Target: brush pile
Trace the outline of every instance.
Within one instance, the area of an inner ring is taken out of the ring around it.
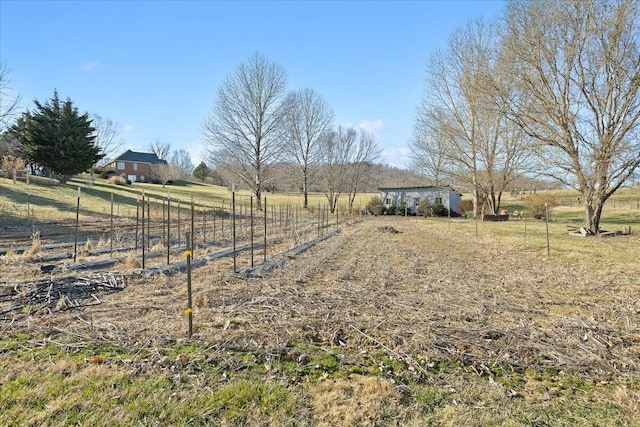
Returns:
[[[125,288],[126,282],[124,275],[108,273],[100,273],[84,277],[65,277],[51,278],[16,284],[0,283],[0,318],[6,320],[7,316],[14,316],[18,314],[31,315],[44,310],[49,312],[67,310],[101,304],[99,295],[116,292]]]

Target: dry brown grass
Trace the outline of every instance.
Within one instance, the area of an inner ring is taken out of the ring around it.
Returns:
[[[124,176],[119,175],[115,175],[113,176],[112,176],[107,179],[107,183],[113,185],[118,185],[123,186],[127,185],[127,178]]]
[[[579,425],[591,416],[588,407],[625,425],[640,419],[640,392],[634,382],[640,367],[640,330],[636,319],[640,307],[640,266],[625,261],[640,257],[636,236],[627,236],[601,242],[599,252],[590,253],[584,245],[592,245],[596,240],[566,240],[549,258],[532,235],[526,246],[520,237],[488,233],[488,227],[476,236],[472,224],[402,218],[372,218],[343,227],[342,232],[263,278],[245,279],[229,275],[230,259],[212,263],[193,272],[194,338],[187,342],[185,275],[132,278],[126,290],[103,297],[103,305],[28,319],[13,318],[10,332],[36,331],[55,341],[115,343],[145,356],[116,362],[126,369],[154,372],[161,348],[195,342],[202,352],[191,356],[200,369],[212,363],[225,380],[208,377],[199,370],[192,374],[199,387],[217,388],[226,380],[226,375],[239,376],[246,368],[272,379],[283,379],[304,397],[311,425],[529,425],[545,415],[552,421],[566,413]]]
[[[380,419],[389,406],[398,406],[399,394],[393,385],[388,381],[375,377],[367,377],[359,375],[352,375],[347,379],[329,379],[318,385],[307,386],[307,392],[315,414],[322,414],[322,418],[318,420],[317,425],[323,427],[369,425],[375,420]]]
[[[130,251],[132,252],[129,252],[127,258],[124,260],[124,264],[123,262],[125,268],[130,269],[140,268],[142,264],[140,259],[137,257],[135,251]]]
[[[32,233],[31,240],[31,246],[28,251],[24,251],[26,255],[37,255],[41,250],[41,240],[40,233],[41,232],[37,231]]]

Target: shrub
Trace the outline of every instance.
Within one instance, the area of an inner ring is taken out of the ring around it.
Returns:
[[[417,214],[425,217],[430,215],[431,208],[431,204],[432,203],[427,200],[421,200],[419,204]]]
[[[106,181],[110,184],[115,185],[127,185],[128,181],[125,176],[120,175],[122,176],[113,175]]]
[[[434,216],[442,217],[450,215],[447,209],[444,205],[440,203],[436,203],[435,205],[434,203],[433,210]]]
[[[16,176],[18,171],[23,170],[26,164],[26,160],[19,157],[11,156],[3,156],[0,160],[0,169],[4,171],[5,176],[12,176],[15,185],[16,180]]]
[[[558,205],[557,199],[553,195],[549,194],[540,193],[532,194],[530,193],[523,196],[523,201],[525,210],[531,214],[533,218],[540,219],[544,218],[545,214],[545,202],[550,209]]]
[[[114,170],[104,169],[96,169],[96,173],[99,173],[99,176],[103,179],[107,179],[113,177],[111,176],[115,176],[115,172]]]
[[[372,214],[377,216],[383,214],[385,209],[382,201],[380,197],[378,196],[373,196],[369,201],[366,206],[367,211],[368,211]]]
[[[420,202],[418,209],[418,214],[426,217],[429,216],[440,217],[449,215],[447,208],[441,203],[434,203],[428,200],[424,200]],[[455,216],[456,214],[452,212],[450,215]]]
[[[395,215],[396,213],[396,205],[391,205],[385,209],[384,214],[389,215]]]
[[[407,208],[407,204],[405,203],[401,203],[400,205],[396,206],[395,211],[395,215],[404,216],[406,212],[407,213],[408,213]]]
[[[458,211],[461,213],[465,213],[468,211],[473,211],[473,200],[469,200],[465,199],[466,200],[461,200],[458,205]]]

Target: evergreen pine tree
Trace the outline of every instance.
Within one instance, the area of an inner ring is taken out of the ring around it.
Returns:
[[[104,156],[95,142],[95,130],[91,125],[91,121],[87,113],[80,115],[77,108],[73,106],[72,100],[68,99],[63,103],[60,102],[57,91],[55,91],[52,99],[43,104],[36,100],[34,102],[36,106],[35,111],[26,113],[26,133],[24,143],[25,153],[30,160],[49,169],[58,175],[61,182],[65,182],[71,176],[86,171]]]
[[[202,161],[193,171],[193,176],[200,180],[202,182],[204,182],[207,177],[209,176],[210,172],[210,170],[204,161]]]

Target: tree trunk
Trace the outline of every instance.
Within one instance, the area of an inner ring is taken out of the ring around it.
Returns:
[[[351,213],[353,212],[353,206],[357,193],[355,192],[351,194],[350,193],[348,200],[348,212]]]
[[[585,224],[587,228],[595,233],[600,233],[599,225],[603,208],[604,203],[599,201],[588,201],[588,199],[585,203]]]
[[[308,191],[307,186],[308,178],[305,172],[303,179],[303,191],[304,197],[303,208],[306,209],[308,208]]]
[[[495,193],[491,190],[487,196],[487,200],[491,214],[494,215],[498,215]]]
[[[262,209],[262,202],[261,197],[262,193],[260,188],[259,188],[255,190],[254,193],[256,197],[256,210],[261,211]]]
[[[473,196],[473,204],[474,218],[478,217],[481,213],[479,207],[479,192],[477,186],[478,185],[474,185]]]

